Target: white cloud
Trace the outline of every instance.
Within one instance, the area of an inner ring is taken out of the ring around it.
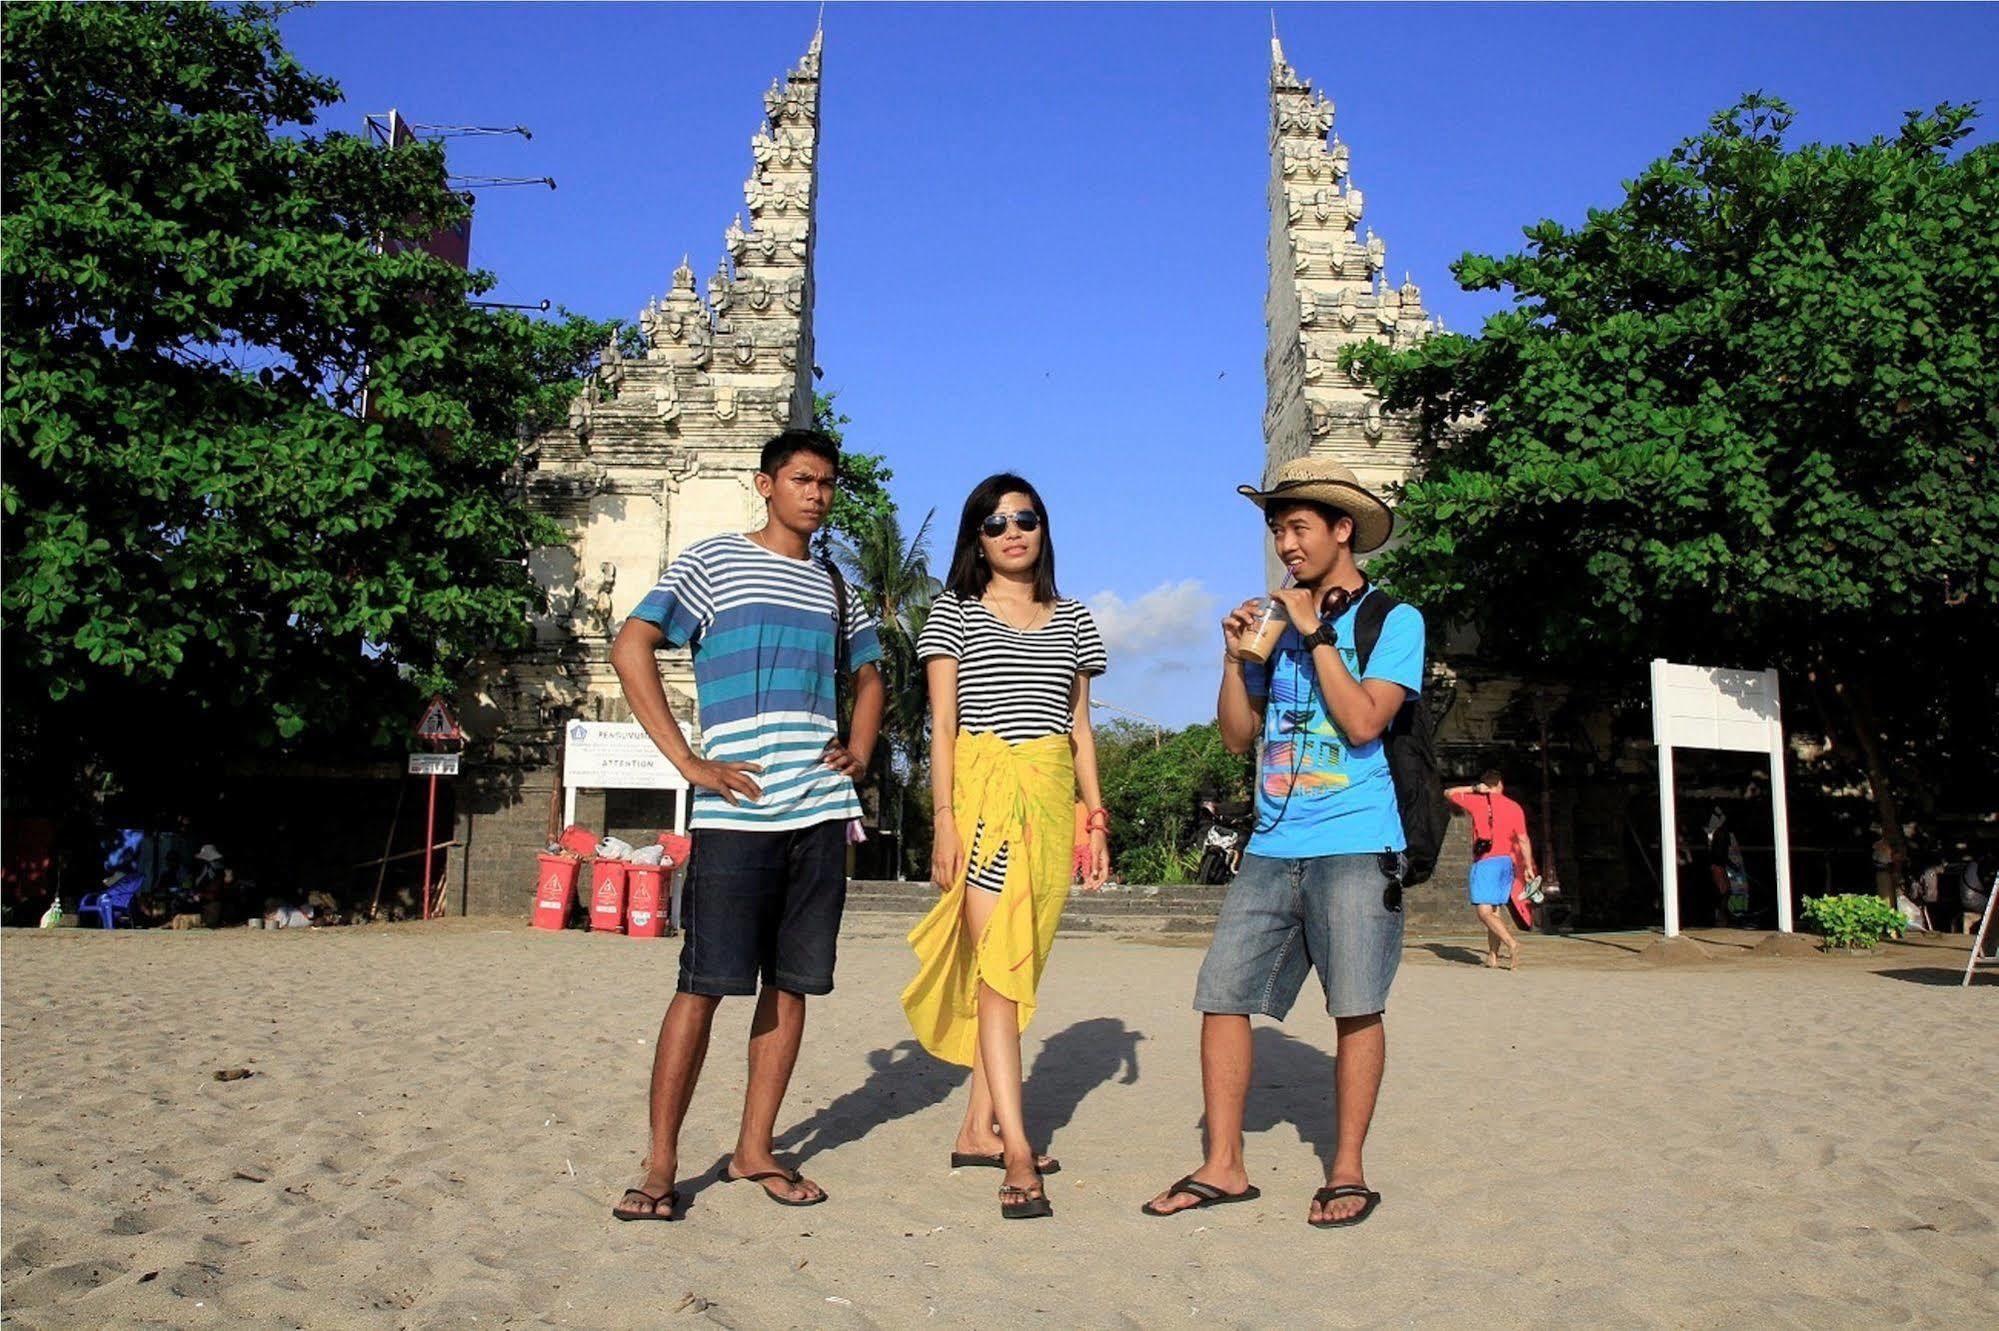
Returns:
[[[1132,600],[1106,589],[1086,601],[1106,643],[1110,671],[1091,696],[1173,728],[1212,721],[1220,655],[1219,621],[1223,609],[1221,599],[1197,579],[1163,582]]]
[[[1129,602],[1114,591],[1104,590],[1087,602],[1112,660],[1180,653],[1218,637],[1218,600],[1198,578],[1162,583]]]

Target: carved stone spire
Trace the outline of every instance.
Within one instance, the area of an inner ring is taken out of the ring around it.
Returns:
[[[823,34],[816,31],[803,57],[763,95],[764,121],[750,142],[751,170],[744,187],[745,209],[726,224],[713,275],[703,282],[686,255],[674,270],[667,295],[649,301],[639,316],[647,355],[622,361],[607,356],[606,394],[590,402],[574,439],[544,442],[539,455],[546,460],[566,453],[593,458],[598,466],[614,455],[640,467],[669,455],[696,454],[719,466],[722,457],[754,459],[763,441],[782,427],[809,423],[812,409],[812,269]]]
[[[1386,247],[1371,229],[1359,232],[1365,199],[1349,178],[1350,147],[1331,135],[1334,105],[1286,62],[1273,22],[1269,138],[1270,155],[1265,434],[1267,473],[1286,461],[1310,453],[1330,456],[1350,467],[1362,483],[1378,491],[1405,479],[1413,457],[1414,433],[1405,423],[1381,414],[1375,393],[1338,368],[1341,349],[1366,340],[1404,346],[1433,330],[1413,279],[1394,289],[1378,279],[1386,262]]]
[[[1277,31],[1274,10],[1272,16],[1271,59],[1272,88],[1282,85],[1289,86],[1297,84],[1297,76],[1286,60]]]
[[[709,536],[754,529],[767,515],[753,484],[762,444],[781,429],[810,422],[812,402],[812,276],[823,38],[816,32],[804,54],[762,100],[763,122],[750,144],[751,168],[742,215],[713,217],[723,253],[704,252],[704,270],[682,256],[664,295],[647,300],[639,316],[645,354],[617,342],[605,349],[595,381],[575,397],[568,418],[525,441],[520,474],[531,507],[560,527],[565,539],[530,553],[529,572],[546,595],[546,611],[533,616],[533,644],[498,654],[478,685],[490,715],[475,723],[494,736],[489,778],[460,805],[460,817],[503,829],[487,846],[540,845],[550,786],[560,785],[558,739],[567,725],[623,719],[629,712],[609,657],[610,633],[683,549]],[[692,662],[685,649],[662,653],[661,668],[671,707],[696,744]],[[518,889],[477,862],[471,871],[473,910],[516,909]]]
[[[738,219],[724,239],[736,264],[730,321],[735,368],[766,377],[775,371],[782,379],[772,398],[774,424],[805,425],[812,416],[812,264],[815,239],[822,30],[816,31],[803,57],[781,82],[774,82],[763,98],[767,120],[750,142],[753,166],[744,188],[748,231]]]

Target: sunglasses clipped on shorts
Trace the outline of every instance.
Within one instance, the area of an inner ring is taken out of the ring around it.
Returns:
[[[1392,913],[1401,912],[1406,868],[1406,858],[1403,852],[1385,851],[1378,856],[1378,867],[1386,882],[1383,895],[1383,905],[1385,910]]]
[[[1005,533],[1010,521],[1021,533],[1032,533],[1041,525],[1041,516],[1030,508],[1009,514],[998,512],[988,515],[981,521],[981,530],[984,536],[996,539]]]

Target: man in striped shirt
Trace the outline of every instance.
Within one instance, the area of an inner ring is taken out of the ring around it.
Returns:
[[[793,429],[766,443],[754,484],[769,506],[766,525],[753,533],[716,536],[687,547],[625,622],[610,654],[634,716],[693,788],[693,851],[683,897],[684,931],[677,986],[658,1035],[650,1098],[651,1148],[642,1185],[628,1191],[612,1213],[620,1220],[675,1219],[678,1134],[709,1042],[714,1012],[723,996],[759,994],[749,1045],[749,1079],[738,1143],[719,1171],[723,1181],[754,1180],[780,1205],[813,1205],[828,1195],[813,1182],[779,1166],[772,1153],[773,1126],[802,1040],[806,996],[830,993],[845,886],[846,826],[861,812],[854,788],[877,741],[884,702],[876,628],[851,596],[838,595],[832,572],[809,557],[809,542],[831,512],[838,466],[837,446],[822,433]],[[667,645],[691,647],[705,753],[694,754],[669,710],[655,655]],[[840,739],[836,704],[837,632],[855,681],[851,734]]]

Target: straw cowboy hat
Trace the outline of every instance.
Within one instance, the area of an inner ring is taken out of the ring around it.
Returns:
[[[1352,548],[1356,555],[1374,550],[1386,543],[1393,529],[1393,513],[1383,501],[1361,486],[1350,469],[1328,458],[1309,456],[1285,462],[1278,468],[1268,489],[1260,490],[1248,485],[1238,487],[1238,492],[1263,509],[1272,501],[1307,501],[1326,505],[1350,516],[1354,524]]]

